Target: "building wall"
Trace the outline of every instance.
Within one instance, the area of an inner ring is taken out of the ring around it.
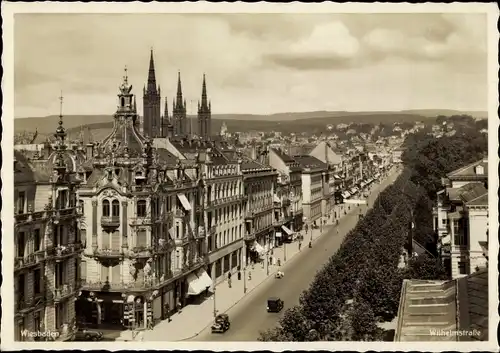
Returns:
[[[485,206],[484,208],[472,208],[468,210],[468,214],[469,220],[468,224],[469,244],[470,268],[470,273],[474,273],[477,267],[485,267],[487,260],[483,254],[483,250],[479,243],[480,241],[484,242],[488,242],[488,228],[489,224],[488,217],[488,210]]]

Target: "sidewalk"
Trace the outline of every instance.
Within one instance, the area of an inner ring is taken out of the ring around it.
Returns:
[[[228,286],[227,279],[216,285],[216,293],[199,304],[192,304],[183,308],[181,312],[173,315],[170,322],[164,320],[158,324],[151,330],[144,331],[144,341],[179,341],[186,340],[195,336],[213,323],[214,315],[214,299],[215,301],[215,308],[218,314],[224,313],[239,302],[243,297],[251,292],[268,278],[274,275],[278,269],[278,266],[269,264],[269,275],[267,275],[266,264],[266,260],[264,260],[264,266],[257,264],[253,266],[248,266],[245,272],[246,276],[246,293],[244,293],[244,288],[243,271],[241,280],[237,280],[237,273],[233,274],[232,279],[232,289]],[[298,240],[273,249],[273,255],[276,259],[280,259],[282,266],[290,261],[295,255],[299,253],[298,246]],[[312,234],[313,243],[321,236],[320,229],[314,229]],[[336,220],[330,220],[323,228],[323,235],[328,231]],[[310,239],[310,230],[302,242],[302,248],[306,248]],[[343,217],[343,211],[341,206],[336,206],[337,214]],[[286,247],[286,263],[284,260],[284,247]],[[251,280],[249,280],[249,273],[251,273]],[[355,208],[351,207],[351,211]]]
[[[257,264],[253,266],[248,266],[245,273],[246,277],[246,293],[244,293],[244,286],[243,271],[241,280],[237,280],[237,273],[233,274],[232,279],[232,288],[228,287],[227,279],[216,285],[216,292],[204,301],[199,304],[192,304],[182,308],[182,311],[173,315],[170,322],[164,320],[158,324],[151,330],[144,331],[144,341],[181,341],[189,339],[197,335],[213,323],[214,315],[214,309],[216,309],[218,314],[224,313],[234,306],[245,296],[251,292],[269,277],[273,276],[278,269],[278,266],[269,264],[269,275],[267,274],[266,265],[266,260],[264,260],[264,266]],[[280,259],[282,266],[289,262],[295,255],[299,253],[298,246],[298,240],[293,242],[273,249],[273,255],[276,259]],[[323,228],[322,234],[320,234],[321,228],[312,230],[312,238],[314,242],[330,230],[333,226],[336,220],[332,217]],[[334,210],[341,219],[346,216],[344,213],[344,208],[348,215],[358,210],[354,205],[350,205],[350,211],[346,205],[336,205]],[[307,248],[310,239],[311,229],[302,241],[302,249]],[[286,246],[286,263],[284,260],[284,246]],[[373,188],[371,193],[381,187],[378,184],[377,187]],[[130,332],[122,334],[122,337],[129,336]],[[249,280],[249,273],[251,273],[251,280]]]

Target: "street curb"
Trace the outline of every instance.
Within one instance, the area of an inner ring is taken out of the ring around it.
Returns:
[[[251,289],[245,293],[245,295],[225,310],[221,313],[226,313],[243,300],[248,295],[257,288],[267,281],[273,277],[272,275],[276,273],[278,269],[276,269],[268,275],[264,280]],[[209,323],[198,332],[191,336],[170,342],[181,342],[190,340],[200,335],[204,331],[212,325],[212,323]],[[325,225],[326,230],[315,238],[312,239],[312,243],[316,242],[319,239],[325,235],[328,231],[336,226],[335,224]],[[295,259],[296,255],[301,253],[301,251],[297,251],[293,256],[288,259],[284,265],[285,267],[294,257]],[[349,216],[356,208],[353,208],[343,216]],[[378,191],[380,192],[384,190],[383,189]]]
[[[273,277],[272,275],[276,273],[278,269],[276,269],[268,275],[265,279],[250,290],[246,292],[244,296],[229,307],[221,313],[226,313],[239,303],[248,295],[257,288],[267,281]],[[189,340],[194,338],[200,335],[204,331],[212,325],[212,323],[208,323],[205,327],[195,334],[191,336],[174,341],[172,342],[181,342]],[[327,233],[330,229],[335,226],[332,224],[326,226],[327,230],[326,230],[321,234],[312,240],[313,244],[315,242]],[[285,266],[291,262],[291,260],[301,253],[301,251],[298,251],[292,256],[288,259],[284,265]],[[349,215],[350,211],[345,216]]]

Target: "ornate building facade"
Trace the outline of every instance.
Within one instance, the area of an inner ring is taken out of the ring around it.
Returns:
[[[277,184],[275,188],[275,197],[274,201],[275,209],[275,223],[276,233],[280,233],[280,238],[279,242],[285,241],[289,241],[294,237],[294,232],[301,229],[302,225],[303,212],[302,205],[302,177],[301,179],[302,170],[300,166],[296,161],[281,150],[272,148],[269,151],[269,163],[278,173]]]
[[[438,238],[438,251],[445,267],[452,278],[462,277],[471,274],[487,265],[489,213],[488,198],[488,160],[486,158],[449,173],[442,181],[444,188],[437,193],[437,204],[434,210],[434,228]]]
[[[80,214],[76,206],[76,190],[80,182],[76,174],[77,166],[81,158],[81,151],[67,150],[66,131],[63,126],[61,114],[59,124],[55,134],[56,141],[54,145],[46,144],[41,152],[15,151],[14,174],[15,214],[14,227],[15,251],[14,276],[15,320],[14,324],[16,340],[26,341],[54,339],[60,341],[73,340],[76,326],[75,309],[75,299],[80,291],[79,258],[82,248],[78,230]],[[58,332],[57,336],[38,337],[33,332]]]
[[[82,292],[78,307],[78,313],[82,322],[104,323],[121,323],[131,327],[146,327],[148,320],[155,322],[177,307],[185,305],[189,294],[196,295],[200,293],[199,289],[192,290],[189,277],[206,278],[203,267],[206,251],[203,232],[199,231],[195,210],[197,200],[201,197],[200,190],[201,176],[196,165],[184,163],[166,150],[153,147],[152,140],[142,135],[139,130],[139,122],[132,87],[125,76],[118,93],[118,105],[111,134],[100,143],[87,148],[87,159],[81,172],[82,184],[78,192],[79,201],[85,217],[81,235],[87,240],[81,268]]]

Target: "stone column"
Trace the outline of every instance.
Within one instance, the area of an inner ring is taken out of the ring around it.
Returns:
[[[148,308],[147,301],[145,298],[143,305],[143,328],[146,329],[147,329],[148,312]]]
[[[92,248],[97,250],[98,246],[98,241],[97,236],[98,238],[98,234],[97,217],[98,219],[97,204],[98,206],[97,200],[93,200],[92,203]]]
[[[122,248],[128,248],[128,202],[126,201],[122,201]]]

